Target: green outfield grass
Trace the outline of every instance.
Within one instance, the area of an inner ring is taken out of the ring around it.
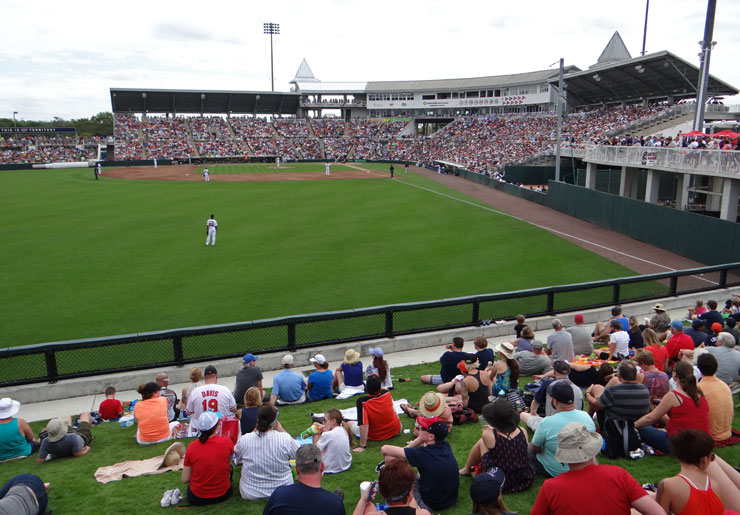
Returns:
[[[186,487],[181,481],[181,472],[168,472],[158,475],[129,478],[103,485],[96,482],[93,476],[98,467],[107,466],[127,460],[140,460],[163,454],[168,443],[141,447],[134,442],[135,427],[121,428],[115,423],[105,423],[93,428],[92,451],[83,457],[58,459],[38,465],[33,458],[0,464],[0,485],[18,473],[32,473],[51,483],[48,509],[60,514],[127,514],[131,513],[148,514],[162,513],[159,503],[165,490],[179,488],[184,492]],[[383,443],[402,446],[412,439],[412,434],[401,434],[386,442],[369,442],[365,453],[353,453],[352,467],[344,473],[324,476],[322,486],[330,491],[341,487],[345,492],[346,512],[351,514],[359,498],[359,483],[376,479],[375,467],[382,459],[380,449]],[[620,465],[640,483],[655,482],[680,472],[676,458],[647,456],[637,461],[622,459],[614,460],[598,457],[599,463]],[[280,407],[280,422],[291,435],[297,435],[311,424],[310,412],[322,413],[335,406],[340,409],[355,406],[355,398],[344,400],[326,400],[304,405]],[[392,396],[397,400],[405,398],[415,404],[430,387],[417,380],[420,375],[438,371],[438,365],[426,364],[393,369],[393,379],[406,376],[413,378],[409,384],[396,381]],[[216,507],[188,507],[189,513],[212,513],[257,515],[262,513],[266,501],[243,501],[239,494],[238,486],[241,470],[236,468],[232,480],[234,487],[232,498]],[[460,467],[464,465],[469,450],[481,435],[481,425],[476,422],[454,427],[448,439]],[[503,500],[509,510],[525,515],[530,512],[543,481],[538,476],[530,489],[516,494],[504,494]],[[470,477],[461,477],[458,503],[440,513],[444,515],[465,515],[472,512],[469,495]],[[740,459],[740,444],[715,450],[731,465],[736,465]],[[404,428],[413,429],[413,421],[402,414],[401,419]],[[45,425],[45,421],[30,424],[36,435]],[[733,427],[740,430],[740,420],[736,415]],[[521,378],[519,387],[529,382],[530,378]],[[382,502],[382,497],[378,496],[375,502]],[[533,433],[527,432],[530,441]]]
[[[277,168],[274,163],[246,164],[228,164],[208,166],[209,173],[214,174],[231,174],[254,173],[325,173],[325,162],[295,162],[281,163],[281,167]],[[356,170],[340,163],[332,163],[331,171],[345,171]],[[204,167],[200,167],[198,173],[202,173]]]
[[[0,297],[6,315],[0,323],[0,347],[248,320],[270,317],[506,291],[632,275],[629,270],[533,226],[481,206],[479,202],[396,166],[396,179],[283,182],[217,182],[134,181],[105,177],[96,182],[88,169],[17,171],[0,173],[0,200],[6,220],[0,229],[3,244],[4,282]],[[212,212],[219,223],[218,246],[205,247],[205,221]],[[389,164],[360,164],[386,172]]]

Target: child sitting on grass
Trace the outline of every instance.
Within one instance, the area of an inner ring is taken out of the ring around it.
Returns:
[[[116,394],[116,390],[114,386],[108,386],[105,390],[106,399],[102,401],[99,407],[99,416],[105,420],[115,420],[121,417],[123,413],[123,404],[115,398]]]

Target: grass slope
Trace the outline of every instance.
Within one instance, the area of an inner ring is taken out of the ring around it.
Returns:
[[[134,181],[106,178],[95,182],[89,170],[72,170],[3,172],[0,176],[0,200],[7,223],[0,228],[4,249],[4,284],[0,296],[7,315],[0,324],[0,346],[7,346],[256,319],[268,317],[495,292],[631,275],[630,271],[524,222],[478,207],[479,203],[413,173],[398,179],[246,183]],[[205,221],[212,212],[219,222],[218,246],[205,248]],[[389,165],[375,164],[382,171]]]
[[[152,514],[161,512],[159,502],[165,490],[176,488],[184,490],[179,472],[125,479],[103,485],[97,483],[93,476],[97,468],[128,460],[144,459],[162,454],[168,445],[138,446],[134,441],[135,427],[123,428],[114,423],[106,423],[93,429],[94,439],[90,453],[79,459],[68,458],[55,460],[39,465],[32,459],[0,464],[0,485],[18,473],[32,473],[51,483],[49,509],[59,514],[135,513]],[[350,470],[340,474],[324,476],[322,486],[330,491],[338,487],[345,491],[345,505],[347,513],[351,513],[359,498],[359,485],[362,481],[376,479],[375,467],[381,459],[380,442],[370,442],[364,453],[353,453],[353,463]],[[600,463],[618,465],[626,469],[639,483],[655,482],[679,472],[678,462],[672,457],[656,457],[648,456],[637,461],[599,459]],[[332,407],[344,408],[354,406],[354,399],[341,401],[327,400],[300,406],[284,406],[280,408],[280,422],[290,434],[296,435],[310,425],[309,412],[323,412]],[[393,378],[408,376],[415,378],[409,383],[396,383],[393,392],[394,399],[406,398],[415,403],[429,387],[420,383],[417,378],[424,373],[434,372],[434,368],[428,364],[393,369]],[[266,501],[247,502],[241,499],[238,492],[238,483],[241,471],[237,469],[233,475],[234,493],[231,499],[215,508],[188,508],[191,513],[208,513],[215,511],[225,514],[261,514]],[[468,423],[462,426],[455,426],[448,440],[460,466],[464,465],[469,450],[481,435],[481,424]],[[539,476],[531,488],[521,493],[504,495],[504,502],[510,510],[523,515],[529,513],[543,480]],[[459,500],[455,506],[440,512],[444,515],[470,514],[471,510],[469,495],[470,478],[465,477],[460,480]],[[740,462],[740,445],[715,450],[732,466]],[[403,446],[413,436],[402,434],[386,443]],[[413,429],[413,421],[402,415],[403,428]],[[36,434],[44,427],[45,423],[30,424]],[[733,427],[740,430],[740,420],[736,415]],[[523,378],[522,384],[529,382],[529,378]],[[379,495],[375,502],[382,502]]]

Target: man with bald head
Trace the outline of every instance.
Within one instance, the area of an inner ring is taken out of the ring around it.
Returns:
[[[170,422],[175,421],[179,415],[180,410],[176,408],[178,401],[176,392],[168,388],[169,381],[168,374],[163,372],[157,374],[155,381],[157,385],[161,387],[160,394],[163,397],[167,400],[168,418]]]

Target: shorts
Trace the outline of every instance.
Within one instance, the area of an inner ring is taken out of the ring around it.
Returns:
[[[85,421],[79,422],[77,430],[69,431],[77,434],[82,437],[86,446],[89,446],[93,439],[91,432],[91,427],[89,423]]]
[[[544,418],[537,415],[532,415],[532,416],[528,418],[526,423],[527,427],[531,429],[535,433],[537,429],[540,423],[541,423],[543,419]]]
[[[537,454],[528,446],[527,454],[529,465],[535,472],[536,475],[542,476],[546,478],[553,478],[546,470],[542,464],[537,458]]]
[[[430,379],[430,384],[435,385],[439,385],[444,384],[444,382],[441,376],[442,375],[436,374],[438,375],[432,375]]]

